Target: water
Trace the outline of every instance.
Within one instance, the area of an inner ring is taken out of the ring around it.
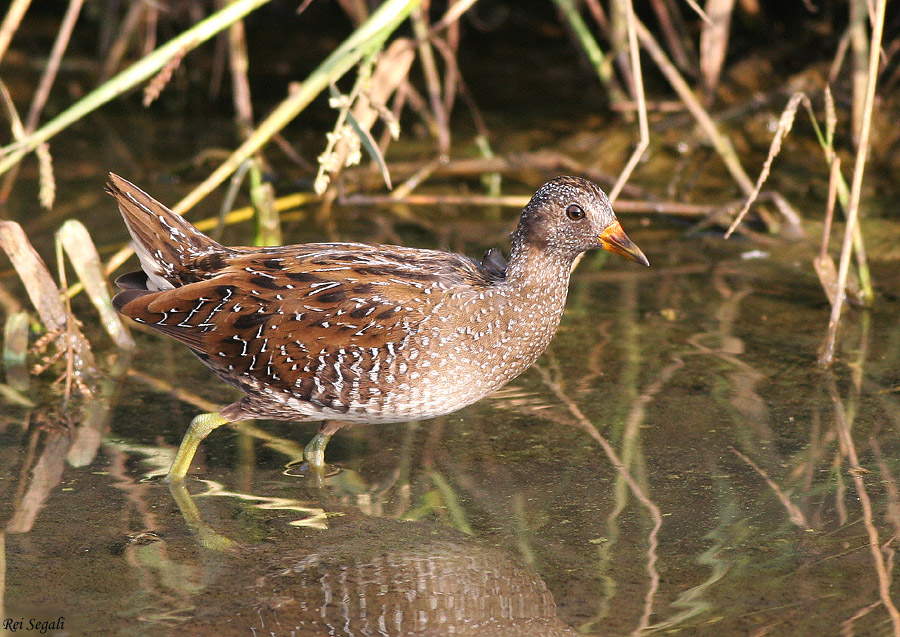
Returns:
[[[154,335],[139,333],[136,359],[104,364],[111,372],[99,396],[75,413],[71,427],[59,419],[59,400],[43,380],[32,387],[33,410],[6,403],[0,423],[0,574],[4,620],[53,622],[63,617],[66,634],[378,634],[564,635],[571,629],[588,634],[888,635],[900,596],[893,565],[900,527],[897,297],[883,295],[871,310],[850,310],[842,328],[839,362],[829,371],[815,365],[830,310],[811,267],[812,250],[799,244],[768,247],[711,237],[685,238],[681,229],[628,216],[622,224],[651,260],[651,269],[593,254],[576,271],[561,329],[539,364],[497,395],[452,415],[429,421],[339,432],[327,449],[336,472],[318,486],[295,461],[315,426],[264,422],[217,430],[202,444],[183,492],[172,493],[160,479],[187,424],[195,413],[235,397],[181,346]],[[79,308],[88,332],[103,342],[87,308]]]

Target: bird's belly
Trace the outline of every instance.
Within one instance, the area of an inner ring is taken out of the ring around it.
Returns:
[[[401,340],[370,348],[347,346],[309,357],[304,364],[275,358],[237,375],[228,370],[218,369],[214,358],[197,353],[220,377],[244,391],[248,397],[244,402],[248,415],[298,421],[333,419],[359,423],[387,423],[429,418],[453,412],[477,401],[501,387],[527,369],[548,345],[558,324],[558,316],[547,316],[537,321],[521,321],[513,319],[482,321],[475,319],[447,328],[447,322],[427,322]]]
[[[521,348],[514,335],[492,338],[490,333],[479,335],[478,330],[458,331],[442,337],[417,335],[381,373],[364,378],[361,386],[354,394],[359,394],[359,400],[351,401],[345,419],[352,414],[358,414],[360,422],[391,422],[434,417],[455,411],[471,404],[495,391],[525,371],[545,349],[555,330],[555,325],[548,325],[546,330],[538,329],[527,335],[531,342],[531,347]]]

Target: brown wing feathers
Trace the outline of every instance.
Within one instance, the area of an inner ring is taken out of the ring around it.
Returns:
[[[312,244],[271,248],[229,248],[220,245],[125,180],[112,174],[108,190],[116,199],[133,238],[143,271],[125,274],[116,281],[122,290],[112,301],[118,311],[189,346],[210,367],[224,379],[240,387],[264,387],[266,392],[283,391],[303,401],[343,411],[350,405],[379,399],[366,384],[372,375],[390,374],[389,367],[397,363],[394,348],[402,348],[447,290],[464,290],[475,294],[492,280],[503,277],[503,263],[490,256],[481,265],[461,256],[425,250],[357,244]]]
[[[196,229],[193,225],[158,202],[128,181],[112,173],[106,191],[114,196],[131,235],[135,251],[148,278],[148,288],[153,289],[166,289],[182,284],[181,277],[190,270],[184,266],[190,261],[204,255],[230,251]]]

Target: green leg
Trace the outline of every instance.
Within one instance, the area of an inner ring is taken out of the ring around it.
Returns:
[[[187,524],[203,548],[222,551],[235,546],[235,542],[227,537],[216,532],[202,517],[183,481],[170,482],[169,489]]]
[[[215,412],[199,414],[192,420],[166,477],[166,482],[175,483],[183,481],[190,466],[192,460],[200,443],[215,429],[224,424],[231,422]]]
[[[325,464],[324,459],[324,455],[325,449],[332,435],[319,431],[304,449],[304,458],[310,467],[315,470],[320,471],[324,468]]]

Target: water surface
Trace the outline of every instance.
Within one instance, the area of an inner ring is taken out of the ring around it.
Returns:
[[[296,462],[315,426],[261,421],[215,431],[200,447],[184,492],[171,493],[160,479],[189,420],[209,404],[226,404],[235,396],[182,347],[157,335],[137,333],[138,355],[105,365],[111,372],[100,396],[77,412],[71,426],[63,425],[46,382],[31,387],[39,407],[5,406],[0,424],[0,500],[3,618],[50,621],[63,617],[66,634],[432,634],[502,635],[631,634],[890,635],[898,596],[894,560],[900,526],[897,297],[884,294],[871,310],[850,310],[842,329],[839,362],[829,371],[815,365],[830,311],[802,244],[760,246],[712,237],[685,238],[681,229],[658,223],[642,230],[640,217],[626,217],[622,222],[653,263],[649,270],[597,253],[577,269],[560,332],[537,366],[491,398],[442,419],[341,431],[327,448],[336,472],[319,485]]]

